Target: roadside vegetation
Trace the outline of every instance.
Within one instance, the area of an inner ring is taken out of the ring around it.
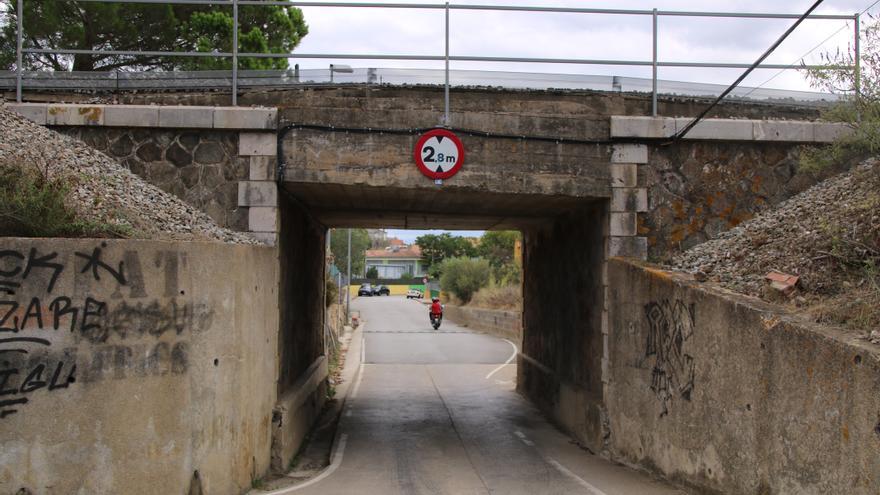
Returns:
[[[416,240],[422,249],[424,258],[430,263],[432,276],[439,279],[442,290],[449,295],[450,302],[459,305],[467,305],[491,309],[504,309],[515,310],[522,306],[521,283],[521,267],[516,255],[517,247],[521,237],[518,231],[490,231],[474,242],[461,238],[455,238],[447,234],[436,236],[423,236]]]
[[[132,233],[131,227],[125,223],[114,224],[86,219],[71,206],[70,192],[77,182],[75,177],[52,176],[35,168],[17,164],[0,164],[0,236],[19,237],[129,237]]]

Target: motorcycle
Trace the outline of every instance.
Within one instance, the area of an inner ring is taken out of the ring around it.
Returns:
[[[438,315],[435,316],[433,313],[429,313],[429,317],[434,330],[438,330],[441,324],[442,318],[442,314]]]

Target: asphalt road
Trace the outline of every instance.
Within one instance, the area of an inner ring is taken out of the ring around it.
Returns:
[[[340,433],[333,464],[317,478],[283,493],[357,495],[424,494],[571,494],[610,495],[677,494],[683,492],[592,455],[573,444],[570,439],[550,425],[532,405],[515,392],[515,364],[507,364],[515,351],[511,342],[468,331],[445,320],[437,332],[429,324],[426,307],[419,302],[399,297],[356,298],[352,308],[360,312],[365,325],[361,370],[351,390],[340,425]]]

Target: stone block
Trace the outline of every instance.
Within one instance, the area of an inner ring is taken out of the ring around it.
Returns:
[[[168,128],[186,128],[209,129],[213,128],[214,111],[214,107],[182,106],[171,107],[162,105],[159,109],[159,127]]]
[[[647,146],[642,144],[618,144],[614,146],[611,158],[611,163],[619,163],[642,164],[647,163],[648,157]]]
[[[249,159],[249,176],[250,180],[275,180],[277,171],[277,158],[270,156],[251,156]]]
[[[611,212],[648,212],[648,197],[646,188],[613,188],[610,209]]]
[[[158,127],[159,123],[159,106],[130,105],[107,105],[105,108],[105,118],[104,123],[106,126],[129,127]]]
[[[841,123],[814,123],[814,142],[827,143],[832,142],[839,138],[847,135],[853,132],[853,129],[849,125]]]
[[[274,133],[243,132],[239,134],[239,155],[244,156],[277,156],[277,137]]]
[[[646,260],[648,251],[647,238],[643,237],[629,236],[625,237],[609,237],[609,257],[627,257]]]
[[[672,136],[675,132],[675,119],[668,117],[618,116],[611,116],[610,132],[611,137],[655,138],[663,138]]]
[[[737,141],[749,141],[754,139],[754,134],[753,127],[754,121],[750,120],[718,119],[704,119],[697,124],[683,139],[714,140]],[[693,119],[691,118],[676,118],[676,132],[681,132]]]
[[[277,233],[271,232],[251,232],[248,234],[255,239],[268,246],[273,246],[277,245]]]
[[[610,212],[610,236],[635,236],[637,232],[637,217],[635,212]]]
[[[636,187],[638,184],[638,165],[631,163],[613,163],[610,165],[611,183],[611,188],[626,187]]]
[[[218,107],[214,109],[213,126],[218,129],[256,129],[273,130],[277,128],[277,110],[266,108],[248,108],[226,107]]]
[[[266,206],[277,207],[278,192],[276,183],[269,181],[244,181],[239,182],[238,199],[238,206]]]
[[[60,104],[56,105],[48,105],[46,125],[71,126],[99,126],[104,125],[104,109],[102,105],[81,105]]]
[[[758,141],[802,142],[810,142],[814,141],[814,124],[810,122],[770,121],[755,121],[753,125],[754,139]]]
[[[278,232],[278,207],[251,206],[248,211],[248,230],[256,232]]]
[[[11,110],[26,118],[31,121],[40,125],[46,125],[47,121],[47,105],[42,103],[10,103],[5,106]]]

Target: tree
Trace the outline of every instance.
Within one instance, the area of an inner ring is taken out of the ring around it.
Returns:
[[[492,275],[498,282],[508,281],[515,272],[519,273],[519,268],[516,264],[514,258],[514,252],[516,248],[516,243],[520,237],[519,232],[513,230],[487,231],[480,239],[480,243],[477,247],[477,252],[480,256],[489,260],[489,264],[492,268]],[[515,281],[520,281],[517,276]]]
[[[371,266],[367,269],[365,277],[368,279],[372,279],[374,280],[379,278],[378,271],[377,267],[373,266]]]
[[[821,170],[831,165],[844,163],[877,153],[880,148],[880,23],[874,17],[861,32],[860,84],[856,85],[856,73],[851,67],[855,65],[855,53],[850,51],[821,54],[825,67],[818,69],[804,69],[805,73],[811,85],[815,88],[838,95],[839,101],[829,109],[823,112],[824,119],[848,124],[853,129],[851,133],[838,139],[828,147],[805,149],[801,155],[801,165],[808,170]]]
[[[351,234],[352,271],[353,277],[364,272],[365,260],[365,252],[370,246],[370,240],[366,229],[351,229]],[[346,274],[347,264],[348,239],[347,234],[348,229],[333,229],[330,231],[331,241],[331,253],[333,254],[337,268]]]
[[[473,257],[477,255],[476,250],[473,245],[469,240],[462,237],[453,236],[448,233],[444,233],[439,235],[427,234],[420,236],[416,239],[416,243],[420,248],[422,252],[422,258],[428,266],[428,271],[432,277],[437,278],[441,272],[441,265],[442,261],[448,258],[461,257]]]
[[[485,259],[451,258],[444,261],[441,268],[442,274],[440,282],[443,289],[452,293],[465,304],[469,302],[475,293],[481,288],[487,286],[489,282],[490,270],[489,262]]]
[[[226,6],[80,2],[75,0],[24,0],[24,26],[26,46],[30,48],[53,49],[144,51],[170,51],[231,52],[233,20],[231,7]],[[266,53],[290,53],[308,32],[301,9],[284,6],[240,6],[239,11],[239,50],[243,52]],[[231,68],[232,59],[207,57],[127,56],[103,54],[99,55],[80,54],[74,55],[27,54],[23,65],[28,69],[99,71],[127,69],[194,70]],[[0,0],[0,4],[9,15],[0,32],[0,67],[10,69],[15,65],[17,13],[14,0]],[[238,60],[241,69],[283,69],[288,67],[288,59],[249,58]]]

